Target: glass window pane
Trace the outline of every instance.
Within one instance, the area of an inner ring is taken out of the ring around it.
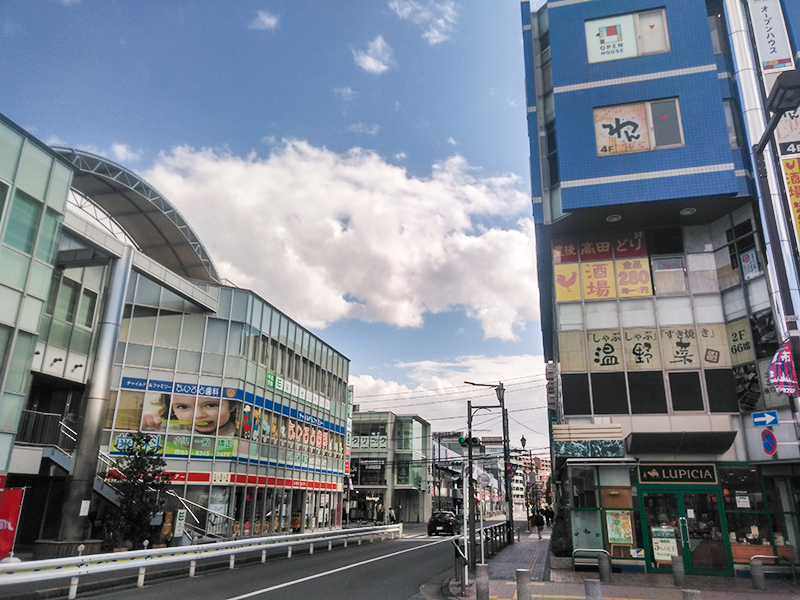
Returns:
[[[42,209],[42,204],[26,194],[18,190],[15,195],[11,208],[4,242],[28,254],[32,253]]]
[[[652,118],[652,124],[655,137],[655,148],[683,144],[683,140],[678,112],[678,104],[676,99],[670,99],[659,101],[651,102],[650,106]]]
[[[9,370],[5,387],[5,392],[23,392],[25,387],[30,370],[35,344],[38,336],[22,332],[18,332],[16,340],[9,365]]]
[[[17,251],[7,247],[0,247],[0,265],[3,265],[0,269],[0,282],[19,289],[25,289],[31,258]]]
[[[683,373],[668,373],[672,403],[673,411],[700,411],[704,410],[702,394],[700,383],[699,373],[695,372],[687,372]]]
[[[622,324],[623,328],[632,327],[651,327],[656,325],[654,304],[652,299],[627,299],[620,301],[620,309]]]
[[[228,330],[228,322],[219,319],[209,318],[208,321],[207,334],[205,340],[204,352],[208,353],[225,354],[225,349]]]
[[[59,287],[54,312],[54,318],[70,323],[74,321],[78,298],[80,284],[67,278],[63,278]]]
[[[160,297],[161,287],[154,282],[143,276],[139,276],[135,296],[135,304],[146,304],[152,306],[158,306]]]
[[[156,323],[157,309],[143,306],[134,306],[128,333],[128,340],[132,342],[136,342],[149,345],[153,344],[154,335]]]
[[[156,346],[162,346],[174,348],[178,347],[178,342],[180,334],[181,322],[182,314],[176,313],[162,309],[158,318],[155,342]]]
[[[82,292],[82,298],[80,303],[77,323],[87,328],[92,328],[96,308],[97,296],[95,292],[84,288]]]
[[[91,346],[92,332],[76,328],[72,332],[72,337],[70,343],[70,347],[71,351],[81,354],[89,354],[90,346]]]
[[[735,287],[725,291],[721,295],[723,306],[724,315],[726,321],[731,321],[747,315],[747,310],[745,302],[743,289],[739,287]]]
[[[47,209],[45,215],[41,229],[39,243],[36,254],[37,258],[50,264],[54,264],[59,241],[59,229],[63,216],[51,209]]]
[[[720,296],[694,296],[694,302],[695,314],[697,323],[720,323],[724,322],[723,310]]]
[[[19,189],[23,190],[38,199],[44,200],[53,161],[49,154],[34,144],[29,142],[24,145],[22,154],[17,172],[16,183]]]
[[[667,34],[664,11],[660,9],[654,11],[641,13],[638,15],[639,19],[639,44],[640,55],[647,54],[665,52],[669,51],[669,42]]]
[[[686,293],[687,289],[684,271],[684,261],[682,257],[671,257],[667,258],[652,258],[652,269],[655,292],[658,295]]]
[[[155,368],[173,370],[175,367],[177,355],[177,350],[170,348],[161,348],[157,347],[154,348],[152,366]]]
[[[23,137],[4,124],[0,123],[0,176],[10,181],[14,180],[23,142]]]
[[[197,351],[201,350],[206,318],[202,315],[185,315],[183,325],[181,336],[180,347],[182,349]]]
[[[619,327],[619,316],[616,302],[611,301],[609,302],[595,302],[587,303],[585,308],[587,329],[607,329]]]
[[[69,189],[70,182],[72,178],[72,171],[64,165],[56,161],[53,168],[50,181],[50,186],[47,193],[47,199],[46,204],[58,212],[64,212]]]
[[[678,325],[691,324],[693,321],[691,302],[690,297],[676,297],[674,298],[658,298],[657,302],[658,312],[658,320],[660,325]]]
[[[6,357],[11,337],[13,331],[11,328],[0,325],[0,381],[1,381],[4,373],[6,362]]]

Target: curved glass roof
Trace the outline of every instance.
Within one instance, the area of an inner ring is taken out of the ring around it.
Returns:
[[[53,147],[75,170],[72,183],[73,188],[96,204],[122,228],[142,253],[179,275],[188,279],[218,284],[220,279],[212,260],[196,234],[174,206],[155,189],[134,173],[104,158],[82,150]]]

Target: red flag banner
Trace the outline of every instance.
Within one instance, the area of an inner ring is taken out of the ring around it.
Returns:
[[[777,393],[783,393],[793,396],[798,395],[798,385],[789,340],[783,343],[774,356],[770,364],[768,371],[768,381]]]
[[[3,490],[0,496],[0,559],[5,558],[13,549],[24,490],[21,488]]]

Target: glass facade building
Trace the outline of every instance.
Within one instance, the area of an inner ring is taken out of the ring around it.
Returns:
[[[87,426],[97,380],[106,381],[96,433],[99,444],[89,459],[101,476],[129,446],[134,432],[150,433],[152,447],[165,459],[173,480],[165,511],[187,509],[187,534],[214,539],[341,527],[347,432],[349,359],[255,293],[221,283],[212,261],[189,225],[165,199],[137,175],[99,156],[75,150],[47,147],[6,119],[0,122],[0,414],[0,471],[9,487],[28,487],[16,546],[24,550],[40,538],[59,539],[70,516],[63,504]],[[101,537],[102,518],[114,495],[98,484],[90,499],[85,536]],[[108,338],[109,308],[117,291],[121,308],[104,368],[103,344]],[[133,247],[126,287],[114,288],[114,269]]]

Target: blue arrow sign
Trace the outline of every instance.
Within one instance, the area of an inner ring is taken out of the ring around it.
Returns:
[[[777,411],[764,411],[762,412],[756,412],[752,413],[752,419],[754,427],[762,427],[769,426],[774,424],[778,424],[779,421]]]

